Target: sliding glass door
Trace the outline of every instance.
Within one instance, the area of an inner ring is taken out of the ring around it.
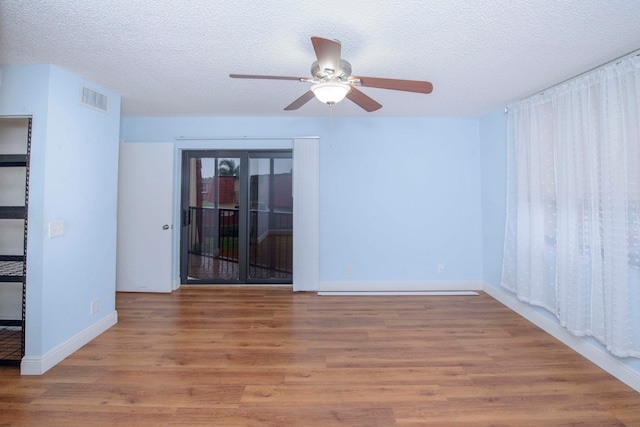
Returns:
[[[182,162],[182,217],[181,240],[181,283],[223,284],[266,283],[291,283],[293,267],[292,223],[292,166],[291,151],[184,151]]]
[[[293,241],[293,208],[292,185],[292,157],[275,157],[266,153],[256,153],[249,156],[249,164],[250,177],[249,184],[249,278],[262,280],[285,279],[291,281],[292,275]]]

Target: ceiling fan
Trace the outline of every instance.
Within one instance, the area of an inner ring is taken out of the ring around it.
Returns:
[[[429,94],[433,89],[432,83],[425,81],[404,80],[356,76],[351,75],[351,63],[341,58],[341,43],[337,40],[318,37],[310,37],[318,60],[312,64],[311,71],[312,77],[299,77],[235,74],[230,74],[230,78],[280,80],[293,80],[303,82],[312,83],[311,89],[290,104],[284,110],[297,110],[305,104],[315,96],[322,102],[332,106],[346,97],[353,102],[368,112],[376,111],[383,106],[356,88],[356,86],[369,87]]]

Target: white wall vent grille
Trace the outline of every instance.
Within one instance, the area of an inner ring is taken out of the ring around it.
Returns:
[[[81,94],[81,103],[86,106],[108,113],[109,109],[109,97],[105,95],[83,86]]]

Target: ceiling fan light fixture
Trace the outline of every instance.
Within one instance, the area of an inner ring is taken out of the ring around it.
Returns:
[[[342,101],[351,90],[351,86],[349,84],[331,81],[327,82],[323,82],[317,83],[311,86],[311,90],[319,101],[331,105]]]

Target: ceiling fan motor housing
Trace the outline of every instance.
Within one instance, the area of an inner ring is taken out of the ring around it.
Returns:
[[[351,75],[352,70],[351,65],[348,61],[341,59],[340,60],[339,70],[333,70],[326,68],[322,70],[317,60],[312,64],[311,71],[314,80],[327,81],[342,81],[346,82]]]

